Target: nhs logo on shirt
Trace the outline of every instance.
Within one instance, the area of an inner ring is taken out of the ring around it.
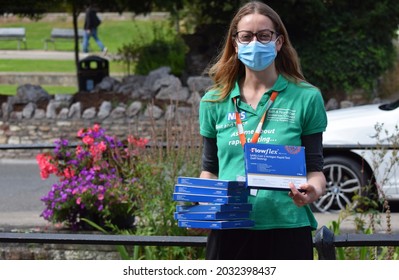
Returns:
[[[229,112],[227,115],[227,120],[230,121],[235,121],[236,119],[235,112]],[[246,112],[242,112],[238,113],[240,114],[240,119],[242,120],[246,119]]]

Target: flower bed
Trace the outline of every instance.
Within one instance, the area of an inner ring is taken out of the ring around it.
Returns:
[[[121,228],[132,226],[136,202],[134,194],[138,175],[135,167],[139,159],[141,150],[145,148],[149,139],[137,138],[129,135],[125,141],[107,135],[104,130],[97,124],[91,128],[78,130],[77,136],[80,141],[74,150],[70,146],[69,140],[60,139],[54,142],[56,146],[53,152],[40,154],[36,157],[42,178],[47,179],[52,173],[60,179],[52,187],[48,194],[41,198],[46,206],[41,215],[45,219],[55,224],[58,223],[76,230],[84,228],[87,224],[84,219],[94,222],[100,226],[112,228],[114,226]]]

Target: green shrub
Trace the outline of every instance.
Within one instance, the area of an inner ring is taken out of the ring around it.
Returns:
[[[174,123],[167,121],[164,127],[165,129],[161,131],[154,126],[150,142],[151,147],[140,153],[141,160],[136,163],[135,170],[139,176],[135,182],[134,195],[137,207],[135,213],[135,228],[122,230],[115,225],[108,225],[107,229],[101,227],[88,220],[84,220],[92,226],[105,233],[110,232],[118,234],[146,236],[185,236],[193,234],[185,228],[178,227],[174,215],[177,203],[173,198],[174,187],[178,176],[198,177],[200,173],[202,147],[197,127],[197,117],[194,113],[180,121],[178,126]],[[132,248],[124,246],[116,246],[122,259],[169,260],[176,260],[205,259],[205,248],[201,247],[153,246],[136,246]]]
[[[372,234],[378,231],[377,227],[381,227],[385,219],[386,225],[384,231],[388,234],[392,233],[391,222],[391,210],[386,196],[382,188],[383,185],[388,183],[389,173],[394,171],[393,167],[398,163],[399,132],[399,128],[397,125],[393,132],[389,132],[384,128],[383,124],[378,123],[374,126],[376,132],[375,136],[377,143],[377,149],[373,151],[372,168],[378,173],[378,167],[384,161],[389,163],[381,177],[383,178],[381,182],[375,182],[375,185],[363,186],[363,188],[370,189],[376,189],[377,193],[372,196],[367,196],[357,195],[353,197],[352,205],[348,205],[347,208],[340,212],[338,220],[332,222],[329,227],[335,235],[341,234],[341,226],[344,221],[353,221],[357,233],[368,234]],[[344,247],[336,248],[337,258],[341,260],[347,259],[364,260],[397,260],[399,257],[399,247],[385,246],[364,247]],[[382,144],[388,144],[394,147],[389,155],[387,148]],[[378,206],[382,206],[382,213]]]
[[[122,45],[118,50],[118,57],[117,61],[121,61],[125,66],[125,69],[128,74],[133,73],[135,74],[146,75],[151,71],[163,66],[169,66],[173,75],[180,76],[185,68],[185,55],[188,49],[183,40],[173,29],[160,23],[154,22],[152,26],[152,35],[137,27],[137,35],[140,39]]]
[[[149,236],[153,235],[168,236],[183,236],[191,234],[186,229],[178,227],[173,215],[175,211],[177,202],[173,200],[173,193],[176,182],[178,176],[198,177],[200,173],[202,147],[198,141],[198,137],[195,132],[196,128],[195,113],[192,117],[188,117],[181,123],[179,128],[177,128],[169,122],[165,124],[165,130],[160,132],[155,129],[151,138],[151,143],[164,143],[164,147],[158,144],[147,150],[147,158],[138,164],[138,171],[141,175],[140,179],[141,189],[137,188],[138,207],[136,212],[137,222],[135,234]],[[203,259],[205,255],[205,248],[191,247],[172,247],[174,246],[162,247],[136,246],[135,250],[129,258],[136,259]]]

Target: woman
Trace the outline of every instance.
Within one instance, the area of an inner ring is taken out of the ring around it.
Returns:
[[[263,143],[298,146],[304,146],[306,151],[307,183],[300,186],[289,185],[290,192],[269,190],[252,191],[248,201],[254,205],[250,216],[255,222],[255,227],[250,229],[212,230],[208,235],[207,259],[313,259],[312,230],[317,229],[317,223],[308,205],[320,197],[325,190],[326,181],[323,174],[322,133],[326,129],[327,122],[323,99],[319,90],[305,81],[296,53],[290,42],[287,32],[278,14],[263,2],[253,1],[240,8],[231,22],[224,47],[215,64],[210,68],[209,73],[214,82],[213,88],[205,94],[200,103],[200,132],[204,139],[203,168],[200,177],[229,180],[245,180],[245,168],[243,147],[241,142],[250,141],[262,115],[268,111],[257,143]],[[278,94],[269,110],[265,108],[273,91]],[[243,127],[243,133],[239,133],[235,111],[240,115]],[[240,142],[240,134],[246,138]],[[303,192],[298,191],[299,187]]]

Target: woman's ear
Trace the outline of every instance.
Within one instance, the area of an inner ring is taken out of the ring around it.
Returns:
[[[281,50],[279,49],[281,49],[284,42],[284,37],[283,35],[279,35],[277,39],[276,40],[276,50],[279,51]]]
[[[238,46],[235,40],[233,38],[232,43],[232,44],[235,50],[235,53],[238,53]]]

